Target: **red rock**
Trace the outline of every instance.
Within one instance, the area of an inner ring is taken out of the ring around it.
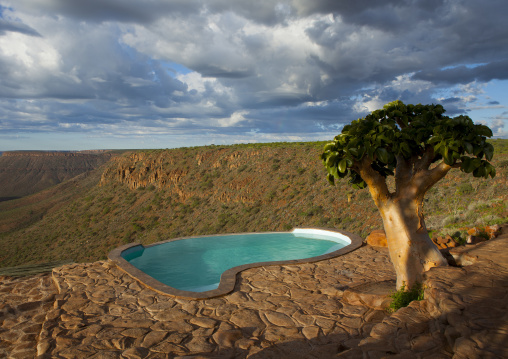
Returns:
[[[451,241],[447,243],[447,247],[449,248],[453,248],[457,246],[457,242],[454,241],[456,240],[451,240]]]
[[[496,224],[497,225],[487,226],[485,227],[485,231],[489,236],[490,239],[496,238],[499,233],[501,228],[500,226]]]
[[[387,247],[387,242],[386,235],[384,230],[374,230],[367,236],[366,240],[369,245],[377,247]]]
[[[445,244],[449,242],[449,241],[453,239],[448,235],[443,238],[444,237],[438,237],[437,240],[437,244]]]
[[[473,236],[477,236],[481,232],[479,228],[475,227],[474,227],[472,228],[471,228],[467,230],[467,234]]]

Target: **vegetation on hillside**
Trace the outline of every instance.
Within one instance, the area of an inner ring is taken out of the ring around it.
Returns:
[[[337,181],[335,189],[327,183],[319,158],[324,142],[310,143],[288,143],[198,147],[166,150],[140,151],[128,153],[107,163],[105,167],[32,196],[0,204],[0,267],[59,260],[92,261],[105,258],[110,250],[122,244],[132,242],[151,243],[177,237],[220,233],[255,232],[288,230],[298,226],[312,226],[342,229],[356,233],[364,237],[374,229],[382,228],[381,218],[368,192],[357,192],[348,186],[346,181]],[[429,229],[452,232],[461,227],[508,222],[507,196],[508,140],[493,140],[496,153],[493,163],[498,170],[495,179],[483,180],[471,178],[459,172],[451,173],[427,194],[424,208]],[[185,174],[176,185],[170,182],[160,186],[156,179],[135,188],[115,177],[104,178],[100,185],[101,174],[108,172],[113,173],[130,161],[131,170],[142,171],[145,162],[155,163],[160,160],[162,168]],[[141,154],[142,160],[132,163],[132,155]]]

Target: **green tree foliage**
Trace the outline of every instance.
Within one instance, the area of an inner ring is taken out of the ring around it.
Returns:
[[[397,100],[344,127],[341,134],[335,137],[333,142],[326,144],[321,157],[327,169],[329,182],[333,184],[335,179],[349,177],[354,188],[361,189],[366,187],[366,183],[355,168],[366,157],[371,163],[371,168],[384,177],[393,175],[399,159],[424,162],[427,166],[440,160],[451,167],[459,167],[464,173],[471,173],[476,177],[495,177],[496,171],[490,162],[494,154],[494,147],[485,140],[493,135],[491,129],[484,125],[476,124],[467,116],[462,115],[452,118],[442,115],[445,111],[441,105],[407,105]]]

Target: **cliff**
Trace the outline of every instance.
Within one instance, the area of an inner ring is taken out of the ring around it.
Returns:
[[[98,167],[108,161],[111,157],[112,153],[104,151],[66,152],[48,151],[12,151],[8,152],[4,152],[0,158],[0,200],[4,200],[21,197],[35,193]]]

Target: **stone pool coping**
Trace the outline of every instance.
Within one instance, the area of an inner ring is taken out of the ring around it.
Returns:
[[[340,234],[346,236],[351,240],[350,244],[338,250],[318,256],[309,258],[285,261],[275,261],[251,263],[231,268],[222,273],[218,288],[209,291],[199,292],[180,290],[167,285],[159,281],[148,275],[131,264],[121,256],[122,252],[130,248],[141,245],[146,248],[168,242],[190,238],[209,237],[240,234],[239,233],[210,235],[183,237],[180,237],[147,245],[145,246],[140,243],[131,243],[115,248],[108,254],[108,258],[119,268],[141,284],[159,293],[176,297],[190,299],[206,299],[223,296],[232,292],[235,287],[237,274],[247,269],[265,266],[280,265],[291,265],[317,262],[337,257],[353,251],[362,246],[364,240],[359,236],[350,232],[334,229],[311,227],[297,227],[293,229],[323,230]],[[265,233],[290,233],[292,232],[267,232]],[[240,233],[242,234],[254,234],[259,232]]]

